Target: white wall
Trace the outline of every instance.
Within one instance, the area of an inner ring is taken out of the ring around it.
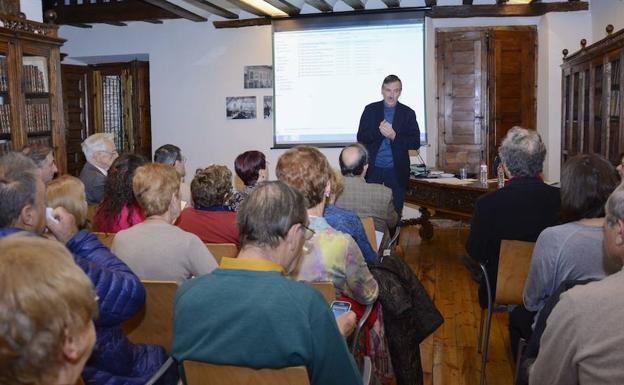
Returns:
[[[41,0],[20,0],[20,8],[21,12],[25,13],[27,19],[33,21],[42,22],[42,4]]]
[[[592,36],[586,36],[588,43],[588,45],[605,37],[606,33],[605,29],[608,24],[612,24],[614,27],[614,32],[624,28],[624,0],[590,0],[590,9],[592,21]],[[576,45],[575,50],[571,50],[571,52],[575,51],[580,46]]]
[[[183,20],[172,20],[160,25],[144,23],[131,23],[126,27],[96,25],[91,29],[61,27],[60,36],[68,40],[62,50],[69,58],[113,55],[148,55],[150,63],[151,108],[153,149],[167,142],[179,145],[189,158],[188,171],[212,163],[225,164],[232,168],[236,154],[249,149],[258,149],[267,154],[272,169],[283,150],[272,150],[272,121],[261,119],[227,121],[225,117],[225,97],[255,95],[260,109],[263,95],[272,95],[272,90],[243,90],[243,67],[247,65],[272,64],[271,31],[270,26],[217,30],[210,23],[196,23]],[[426,19],[426,93],[429,146],[424,152],[428,164],[434,165],[437,146],[437,119],[435,67],[435,28],[444,27],[508,25],[538,25],[538,56],[537,125],[548,146],[549,153],[545,169],[548,180],[559,179],[560,137],[561,50],[566,47],[572,51],[580,39],[592,35],[592,18],[589,12],[552,13],[542,17],[516,18]],[[337,165],[338,149],[323,149],[332,164]],[[621,0],[601,0],[611,2],[621,4]]]

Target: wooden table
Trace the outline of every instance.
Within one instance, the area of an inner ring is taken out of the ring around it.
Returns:
[[[449,184],[424,178],[417,178],[411,177],[409,183],[406,193],[405,201],[420,206],[421,217],[402,221],[402,225],[406,225],[421,224],[420,234],[423,239],[431,239],[433,236],[433,227],[430,221],[431,215],[430,210],[435,211],[436,216],[450,217],[456,219],[471,219],[476,201],[481,195],[497,189],[497,182],[489,182],[486,187],[478,182],[474,182],[466,185]]]

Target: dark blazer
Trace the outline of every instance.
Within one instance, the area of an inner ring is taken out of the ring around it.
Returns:
[[[396,134],[395,140],[391,141],[391,145],[393,156],[394,167],[397,173],[398,182],[403,186],[407,186],[409,179],[410,163],[408,150],[420,148],[420,134],[415,112],[410,108],[400,103],[397,103],[392,126]],[[362,114],[357,135],[357,140],[366,146],[369,154],[369,165],[374,166],[379,147],[384,137],[379,130],[379,125],[384,119],[384,101],[379,101],[366,106]]]
[[[86,195],[88,204],[99,204],[102,200],[104,196],[104,188],[107,177],[96,167],[90,163],[86,162],[80,174],[80,178],[85,186]]]
[[[544,183],[538,178],[513,178],[508,185],[498,190],[485,194],[477,200],[471,223],[471,231],[466,245],[466,249],[470,257],[485,264],[493,291],[495,293],[500,243],[503,239],[535,242],[541,231],[548,227],[558,224],[559,219],[560,199],[559,188],[553,187]],[[487,297],[485,283],[483,280],[479,292],[480,305],[487,308]]]

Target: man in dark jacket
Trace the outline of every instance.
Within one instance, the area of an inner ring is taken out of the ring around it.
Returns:
[[[84,369],[83,376],[87,383],[101,385],[144,384],[166,359],[166,355],[163,349],[154,345],[134,345],[129,342],[121,329],[120,324],[131,317],[143,307],[145,300],[145,292],[142,284],[137,276],[90,232],[83,230],[79,231],[72,215],[61,207],[54,209],[53,219],[46,218],[45,195],[45,185],[36,172],[35,164],[23,155],[16,153],[8,153],[0,158],[0,238],[20,232],[26,232],[36,236],[41,235],[46,227],[57,240],[65,245],[73,255],[75,262],[91,279],[98,297],[99,315],[95,322],[97,341],[92,354]]]
[[[472,219],[470,235],[467,242],[466,249],[470,257],[485,265],[493,294],[496,292],[496,282],[501,239],[535,242],[542,230],[558,223],[560,202],[559,189],[548,185],[543,182],[541,174],[546,153],[546,149],[537,131],[514,126],[507,134],[498,150],[504,168],[509,180],[503,188],[484,195],[476,203]],[[487,308],[487,295],[485,281],[482,279],[479,291],[479,300],[482,308]],[[514,353],[517,339],[515,336],[512,340],[512,348]]]
[[[405,193],[409,179],[410,166],[409,149],[417,150],[420,146],[420,134],[415,112],[410,108],[398,102],[402,89],[401,80],[395,75],[389,75],[384,79],[381,90],[384,100],[367,105],[362,114],[357,135],[357,140],[366,146],[369,156],[369,167],[366,177],[367,182],[383,184],[392,189],[394,205],[400,218],[402,212]]]

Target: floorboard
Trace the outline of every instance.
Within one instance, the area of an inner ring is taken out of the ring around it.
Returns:
[[[450,228],[435,228],[433,240],[423,242],[418,234],[418,227],[412,226],[401,229],[400,243],[406,261],[413,269],[443,315],[445,322],[436,332],[421,344],[421,351],[424,374],[425,385],[479,385],[481,356],[477,351],[477,343],[481,313],[477,297],[477,285],[460,260],[465,251],[464,247],[469,231],[464,225]],[[508,318],[506,313],[496,313],[493,318],[489,357],[486,373],[487,385],[512,385],[513,367],[507,330]]]

